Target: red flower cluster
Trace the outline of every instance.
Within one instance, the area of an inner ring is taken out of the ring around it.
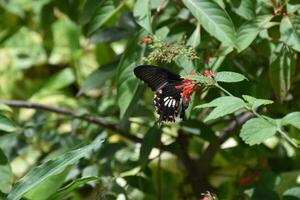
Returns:
[[[212,70],[206,70],[202,73],[205,77],[209,77],[210,78],[214,76],[214,74]]]
[[[148,37],[147,37],[143,38],[143,39],[139,41],[139,44],[150,43],[152,43],[152,38]]]
[[[191,95],[196,92],[198,91],[197,88],[197,82],[187,78],[184,78],[182,82],[182,84],[175,86],[176,89],[180,89],[182,90],[181,95],[183,99],[184,102],[189,102],[190,100]]]

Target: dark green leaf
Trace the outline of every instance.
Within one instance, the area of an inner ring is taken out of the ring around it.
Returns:
[[[159,129],[155,126],[151,128],[150,128],[148,132],[146,134],[143,139],[142,145],[140,150],[140,154],[139,161],[141,165],[141,166],[145,166],[148,162],[148,158],[151,152],[151,151],[159,141],[158,141],[160,133],[160,129]]]
[[[295,52],[284,45],[283,44],[279,44],[275,50],[271,57],[269,74],[271,82],[272,87],[279,101],[282,102],[284,99],[289,90],[290,89],[292,76],[294,72],[296,63],[296,54]]]
[[[8,196],[8,200],[19,200],[26,193],[36,188],[41,183],[46,180],[46,179],[61,173],[68,167],[76,163],[80,159],[88,155],[95,149],[99,148],[103,140],[99,137],[90,144],[78,149],[65,153],[58,157],[48,161],[30,170],[21,180],[17,182]]]
[[[13,176],[9,161],[8,160],[6,156],[2,150],[1,148],[0,151],[0,191],[5,192],[3,193],[7,193],[9,192],[11,183]]]
[[[148,194],[154,194],[155,190],[154,191],[153,185],[149,180],[141,176],[127,176],[123,177],[127,182],[129,185],[142,191]]]
[[[91,181],[99,180],[99,177],[91,176],[87,177],[81,178],[75,180],[69,184],[62,188],[57,191],[58,192],[54,194],[46,200],[57,200],[61,199],[67,195],[74,190],[81,186],[82,186]]]
[[[83,93],[87,92],[91,90],[100,88],[103,84],[106,81],[111,79],[111,77],[115,75],[116,71],[117,62],[114,62],[107,64],[94,71],[90,74],[82,85],[78,94],[79,95]]]
[[[141,33],[134,37],[128,45],[126,52],[124,53],[118,66],[118,85],[117,89],[118,93],[118,103],[120,110],[120,117],[122,118],[129,106],[137,90],[137,87],[139,83],[138,79],[134,76],[133,69],[137,66],[141,59],[144,53],[144,48],[140,45],[138,44],[141,39],[147,35],[145,33]]]
[[[208,33],[217,38],[217,39],[225,44],[232,46],[235,46],[235,38],[236,34],[234,26],[229,16],[218,4],[213,1],[209,0],[200,0],[202,1],[194,0],[182,0],[185,5],[201,24]]]
[[[277,131],[277,127],[275,124],[275,122],[273,123],[264,119],[258,118],[255,118],[248,120],[242,127],[240,135],[244,142],[250,145],[259,144],[263,142],[267,139],[275,135],[276,131]]]

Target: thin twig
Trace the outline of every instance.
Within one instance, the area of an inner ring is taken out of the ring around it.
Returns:
[[[98,117],[97,117],[90,115],[79,115],[75,112],[66,108],[54,106],[51,106],[43,104],[19,100],[0,100],[0,104],[1,103],[5,104],[11,107],[20,108],[25,108],[29,109],[42,110],[52,112],[59,114],[70,116],[77,119],[81,119],[81,120],[101,126],[101,127],[118,133],[124,137],[132,141],[140,143],[142,142],[142,139],[138,137],[131,134],[125,133],[118,128],[117,125],[109,123],[105,119]]]

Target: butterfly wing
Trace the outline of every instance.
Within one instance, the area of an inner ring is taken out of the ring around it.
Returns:
[[[138,78],[142,80],[154,91],[158,90],[161,86],[168,84],[166,83],[171,83],[181,81],[182,79],[179,75],[175,74],[174,73],[162,68],[156,67],[158,66],[148,65],[140,65],[134,69],[134,73]]]
[[[182,92],[181,89],[176,89],[175,85],[180,85],[183,79],[178,75],[171,72],[165,69],[150,65],[140,65],[134,69],[134,74],[140,79],[147,83],[147,84],[155,93],[153,101],[155,105],[156,111],[160,116],[158,123],[166,121],[175,121],[175,119],[181,111],[183,112],[181,104],[181,97],[180,93]]]

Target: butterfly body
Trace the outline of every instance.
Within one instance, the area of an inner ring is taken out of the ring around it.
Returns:
[[[188,105],[188,101],[183,103],[181,95],[182,89],[177,89],[176,86],[181,85],[183,80],[180,76],[172,72],[165,69],[150,65],[140,65],[134,69],[134,74],[140,79],[146,83],[154,92],[154,96],[153,101],[157,112],[160,116],[158,122],[175,121],[176,117],[181,113],[180,117],[184,118],[184,111],[186,108],[186,102]]]

